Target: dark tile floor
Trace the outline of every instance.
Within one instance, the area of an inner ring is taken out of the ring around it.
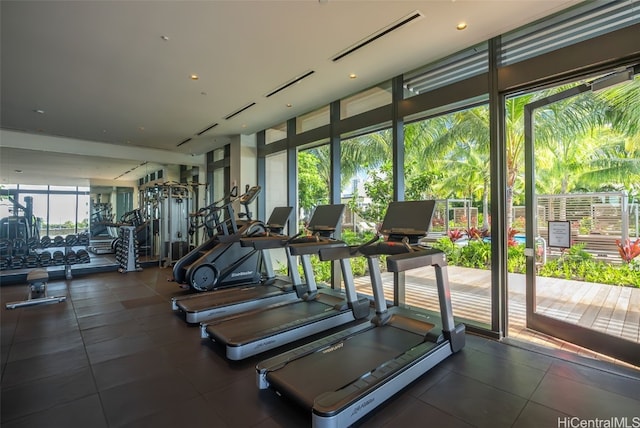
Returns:
[[[49,295],[67,295],[64,303],[6,310],[3,303],[24,299],[26,285],[2,285],[1,290],[1,424],[3,428],[32,427],[94,428],[103,427],[301,427],[310,425],[310,414],[269,391],[259,391],[255,385],[254,366],[264,355],[241,362],[226,361],[222,349],[209,341],[201,341],[198,328],[187,324],[170,310],[170,296],[182,293],[174,283],[166,282],[171,271],[154,267],[125,274],[114,272],[78,276],[70,281],[54,280],[49,283]],[[359,425],[369,427],[470,427],[572,427],[584,420],[605,419],[627,424],[609,426],[640,427],[640,372],[572,356],[571,361],[547,354],[468,335],[466,348],[429,372],[363,420]]]

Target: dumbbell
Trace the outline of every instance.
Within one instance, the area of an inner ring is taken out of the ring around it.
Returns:
[[[39,254],[39,263],[41,267],[46,267],[51,265],[52,257],[50,252],[48,251],[43,251],[43,252]]]

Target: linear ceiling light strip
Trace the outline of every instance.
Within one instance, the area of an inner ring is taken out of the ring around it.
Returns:
[[[419,11],[415,11],[415,12],[400,20],[386,28],[375,33],[339,54],[333,57],[331,61],[336,62],[380,38],[392,32],[417,19],[424,17],[424,15]]]

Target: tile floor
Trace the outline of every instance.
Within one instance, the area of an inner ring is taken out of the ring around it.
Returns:
[[[67,295],[64,303],[6,310],[5,302],[23,299],[27,288],[21,284],[1,286],[1,424],[3,428],[170,427],[310,427],[311,414],[269,391],[259,391],[255,385],[254,367],[265,355],[240,362],[226,361],[222,348],[209,341],[200,341],[198,327],[188,325],[170,309],[170,297],[182,293],[176,285],[167,281],[170,270],[154,267],[125,274],[109,272],[78,276],[69,281],[57,280],[49,282],[49,295]],[[640,427],[640,371],[566,353],[552,355],[469,335],[465,349],[442,363],[360,422],[362,427],[571,427],[599,420],[602,426]]]

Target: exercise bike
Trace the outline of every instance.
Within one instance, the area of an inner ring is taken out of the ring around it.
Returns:
[[[205,217],[204,223],[212,237],[208,240],[188,253],[176,262],[173,268],[173,279],[180,284],[187,284],[194,290],[200,292],[207,291],[244,284],[257,283],[262,280],[262,269],[263,261],[262,252],[253,248],[241,246],[240,241],[242,237],[263,233],[267,230],[263,222],[251,219],[251,213],[248,207],[257,197],[261,190],[260,186],[246,187],[244,194],[237,197],[237,186],[226,197],[204,208],[199,213]],[[237,200],[244,208],[244,212],[240,213],[237,220],[232,204]]]

